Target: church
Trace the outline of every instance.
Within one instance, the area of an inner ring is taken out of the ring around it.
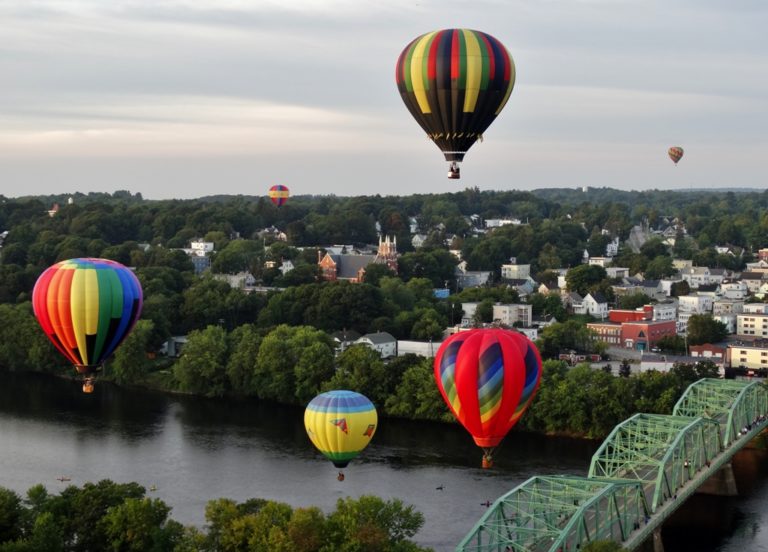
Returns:
[[[334,254],[326,253],[324,257],[318,251],[318,264],[321,270],[323,279],[327,281],[349,281],[353,283],[359,283],[363,281],[366,266],[370,264],[384,264],[396,274],[398,270],[396,237],[390,239],[388,235],[383,241],[380,236],[378,249],[376,255],[353,254]]]

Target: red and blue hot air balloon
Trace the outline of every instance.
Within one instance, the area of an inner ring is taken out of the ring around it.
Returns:
[[[56,347],[76,368],[77,372],[85,376],[83,392],[93,392],[93,376],[130,332],[138,319],[142,308],[143,296],[140,284],[133,272],[121,264],[111,260],[95,258],[76,258],[59,262],[45,270],[38,279],[33,290],[33,310],[44,332]]]
[[[269,190],[268,194],[272,202],[278,207],[284,205],[287,201],[289,197],[289,190],[287,186],[281,185],[273,185]]]
[[[542,363],[538,350],[528,338],[518,332],[495,328],[471,330],[455,334],[442,343],[435,358],[434,369],[436,383],[446,403],[455,417],[472,436],[476,444],[484,450],[483,467],[491,467],[493,450],[516,423],[531,403],[539,386],[542,369]]]

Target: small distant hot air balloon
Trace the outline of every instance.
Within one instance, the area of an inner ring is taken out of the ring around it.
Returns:
[[[320,394],[310,401],[306,408],[304,418],[305,428],[314,446],[340,470],[346,467],[369,443],[375,432],[377,424],[377,412],[370,400],[360,393],[346,390],[335,390]],[[341,482],[345,479],[343,472],[339,471],[338,478]]]
[[[682,147],[677,146],[669,147],[668,154],[671,159],[676,165],[684,155],[684,151]]]
[[[286,186],[282,185],[273,185],[269,190],[268,194],[271,200],[275,205],[279,207],[286,203],[289,197],[289,190]]]
[[[94,375],[130,332],[140,316],[143,298],[141,286],[133,272],[118,262],[96,258],[77,258],[59,262],[45,270],[38,279],[34,287],[32,300],[34,312],[44,332],[56,347],[75,367],[84,377],[83,392],[92,393]]]
[[[515,67],[512,57],[502,43],[490,35],[479,31],[464,29],[445,29],[424,34],[413,40],[401,53],[396,64],[396,83],[403,100],[412,115],[434,143],[438,146],[450,164],[448,178],[460,179],[459,165],[467,151],[483,134],[506,104],[515,83]]]
[[[540,355],[534,344],[525,336],[514,331],[499,329],[476,329],[455,334],[441,344],[434,361],[434,374],[437,385],[446,403],[455,417],[472,436],[476,444],[484,450],[483,467],[491,467],[493,450],[520,418],[532,401],[538,388],[541,376],[542,366]]]

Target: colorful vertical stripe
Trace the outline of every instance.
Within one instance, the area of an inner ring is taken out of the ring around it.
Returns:
[[[71,362],[83,371],[94,371],[109,357],[128,334],[140,316],[143,299],[141,287],[134,273],[116,261],[93,258],[77,258],[60,262],[46,269],[37,280],[33,292],[33,306],[34,312],[44,332],[60,352]]]
[[[449,161],[460,161],[464,154],[489,126],[507,102],[515,83],[515,67],[511,56],[502,43],[492,36],[482,32],[468,29],[445,29],[424,34],[409,43],[399,56],[396,66],[396,83],[406,106],[428,135],[441,149]]]

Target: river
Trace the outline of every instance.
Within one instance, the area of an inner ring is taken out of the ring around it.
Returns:
[[[138,481],[173,508],[171,516],[182,523],[204,526],[204,505],[213,498],[226,497],[241,501],[255,497],[283,501],[295,507],[316,505],[330,512],[339,498],[367,494],[403,500],[424,514],[426,523],[413,540],[439,551],[452,550],[486,510],[482,503],[494,499],[534,475],[568,474],[585,476],[591,456],[600,443],[580,440],[550,438],[513,431],[498,450],[494,470],[480,470],[480,452],[460,426],[381,419],[372,444],[347,468],[345,482],[337,482],[335,468],[313,449],[303,429],[303,409],[255,403],[251,401],[211,400],[124,389],[100,382],[92,395],[83,394],[76,383],[47,376],[31,374],[0,374],[0,485],[24,494],[30,486],[42,482],[51,491],[106,478],[119,482]],[[768,538],[761,530],[768,522],[768,486],[765,472],[755,478],[750,496],[725,501],[737,520],[727,529],[732,536],[709,543],[698,552],[768,550]],[[57,481],[60,475],[72,478],[68,484]]]

